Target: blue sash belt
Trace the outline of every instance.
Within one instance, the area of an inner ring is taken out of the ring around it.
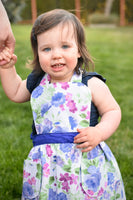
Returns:
[[[74,139],[74,137],[78,134],[80,133],[78,132],[67,132],[63,133],[50,133],[40,134],[32,135],[33,145],[34,146],[45,144],[60,143],[73,143]]]

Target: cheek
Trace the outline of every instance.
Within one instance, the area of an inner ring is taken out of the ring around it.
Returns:
[[[41,66],[41,67],[47,65],[48,61],[47,57],[43,56],[45,55],[40,54],[38,55],[39,57],[39,62]]]
[[[69,60],[69,62],[73,63],[77,63],[78,61],[78,54],[75,52],[71,52],[71,53],[68,58]]]

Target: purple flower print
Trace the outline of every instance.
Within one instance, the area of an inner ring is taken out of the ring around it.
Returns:
[[[54,133],[62,133],[67,131],[67,128],[65,127],[56,126],[52,131]]]
[[[28,182],[24,182],[23,187],[23,197],[26,198],[32,198],[34,193],[32,187]]]
[[[64,152],[64,153],[69,152],[73,149],[72,148],[73,144],[69,143],[66,145],[65,143],[61,143],[60,146],[60,150]]]
[[[81,87],[83,84],[80,82],[75,82],[75,84],[79,87]]]
[[[87,176],[87,180],[85,182],[89,190],[94,191],[92,192],[96,192],[97,191],[100,184],[101,177],[101,173],[97,170],[96,169],[94,166],[92,166],[88,168],[88,172],[91,173]]]
[[[46,162],[43,166],[43,175],[44,177],[48,177],[50,173],[49,164],[47,163]]]
[[[102,148],[106,157],[107,160],[108,158],[108,162],[109,161],[114,159],[114,156],[111,151],[107,144],[106,143],[103,147],[102,145]]]
[[[49,158],[50,157],[51,157],[53,152],[50,145],[46,145],[46,152]]]
[[[40,83],[41,85],[45,85],[46,83],[46,78],[44,78]]]
[[[38,134],[42,134],[44,127],[43,128],[42,124],[37,125],[36,123],[36,130]]]
[[[49,195],[48,200],[56,200],[56,198],[57,200],[56,195],[57,197],[56,192],[54,192],[50,187],[49,191]]]
[[[51,80],[51,78],[49,74],[47,76],[48,81],[50,82]]]
[[[61,105],[64,104],[65,100],[66,102],[65,95],[59,92],[55,94],[52,98],[52,103],[51,101],[52,105],[55,105],[53,106],[57,107]]]
[[[112,185],[114,182],[114,174],[110,172],[107,173],[108,177],[108,185]]]
[[[53,127],[52,128],[52,123],[47,117],[44,121],[43,132],[42,131],[43,134],[48,133],[50,132]]]
[[[66,96],[66,100],[69,101],[72,99],[72,94],[71,93],[67,93]]]
[[[28,178],[29,175],[30,177],[30,173],[25,171],[24,169],[23,176],[24,178]]]
[[[98,196],[101,196],[103,194],[104,190],[105,189],[101,188],[98,193]]]
[[[60,108],[63,112],[65,110],[64,105],[60,105]]]
[[[88,151],[87,158],[89,159],[93,159],[97,157],[98,157],[99,154],[98,149],[96,146],[95,148],[90,151],[89,153]]]
[[[62,193],[56,194],[58,193],[54,192],[50,187],[49,191],[49,195],[48,200],[67,200],[67,198],[66,194]]]
[[[104,199],[105,199],[109,200],[110,198],[110,194],[106,191],[104,191]]]
[[[90,119],[90,111],[88,111],[87,114],[86,119]]]
[[[69,88],[69,84],[67,82],[63,82],[62,84],[61,82],[61,88],[64,88],[62,89],[67,90]]]
[[[39,151],[35,153],[33,153],[32,157],[33,161],[37,160],[41,158],[41,152]]]
[[[37,113],[33,111],[33,115],[34,121],[35,121],[37,117]]]
[[[75,117],[69,116],[69,122],[71,126],[72,131],[75,127],[77,127],[78,124],[76,119],[73,118]]]
[[[35,177],[30,178],[32,179],[28,179],[28,183],[31,185],[35,185],[36,184],[36,180]]]
[[[68,184],[68,181],[72,180],[71,179],[68,173],[63,174],[65,175],[61,174],[60,175],[60,179],[59,180],[63,182],[62,185],[63,186],[62,188],[64,191],[65,189],[67,193],[70,188]]]
[[[58,180],[63,181],[70,181],[71,180],[71,176],[70,178],[69,173],[65,173],[64,175],[62,174],[60,174],[60,179]]]
[[[72,173],[70,177],[68,173],[63,174],[65,175],[61,174],[60,175],[60,179],[59,179],[62,183],[62,187],[63,185],[62,189],[65,190],[66,190],[67,193],[70,188],[69,185],[76,184],[77,184],[77,182],[78,176],[76,176],[73,174]]]
[[[50,106],[47,102],[45,105],[44,103],[41,107],[41,116],[42,116],[51,108],[51,104]]]
[[[85,111],[88,107],[89,106],[82,106],[81,111]]]
[[[59,155],[58,157],[57,155],[56,160],[57,165],[58,165],[62,167],[63,167],[64,163],[64,162]]]
[[[33,89],[32,96],[33,98],[37,98],[43,93],[43,89],[42,86],[38,86],[34,91]]]
[[[120,184],[120,180],[118,180],[115,184],[115,191],[119,190]]]
[[[57,195],[57,199],[60,200],[67,200],[67,198],[66,194],[62,193],[60,193]]]
[[[79,157],[79,151],[75,150],[74,150],[71,155],[71,158],[72,162],[77,162]]]
[[[57,86],[57,83],[53,83],[54,88],[58,87]]]
[[[92,196],[93,194],[94,196],[94,192],[90,190],[88,190],[87,193]]]
[[[64,181],[62,184],[63,187],[62,188],[64,191],[65,189],[67,193],[70,188],[68,184],[68,182]]]
[[[77,184],[77,182],[78,176],[75,176],[73,173],[71,176],[70,185],[73,184]]]
[[[69,103],[65,104],[69,107],[69,111],[73,113],[75,113],[77,111],[76,104],[73,100],[71,100],[67,102]]]

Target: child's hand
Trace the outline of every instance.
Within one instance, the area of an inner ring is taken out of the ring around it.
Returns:
[[[74,142],[74,143],[78,144],[77,147],[78,148],[83,148],[82,151],[82,152],[86,152],[90,151],[95,147],[101,142],[100,138],[99,129],[95,127],[88,127],[86,128],[78,129],[76,130],[80,133],[76,136],[75,135]]]
[[[10,49],[6,47],[3,49],[4,50],[0,52],[0,68],[6,69],[9,68],[13,67],[17,60],[17,56],[11,53]]]

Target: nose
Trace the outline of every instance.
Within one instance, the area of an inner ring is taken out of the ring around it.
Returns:
[[[62,57],[61,49],[57,48],[56,47],[53,51],[52,57],[54,58],[52,59],[58,59]]]

